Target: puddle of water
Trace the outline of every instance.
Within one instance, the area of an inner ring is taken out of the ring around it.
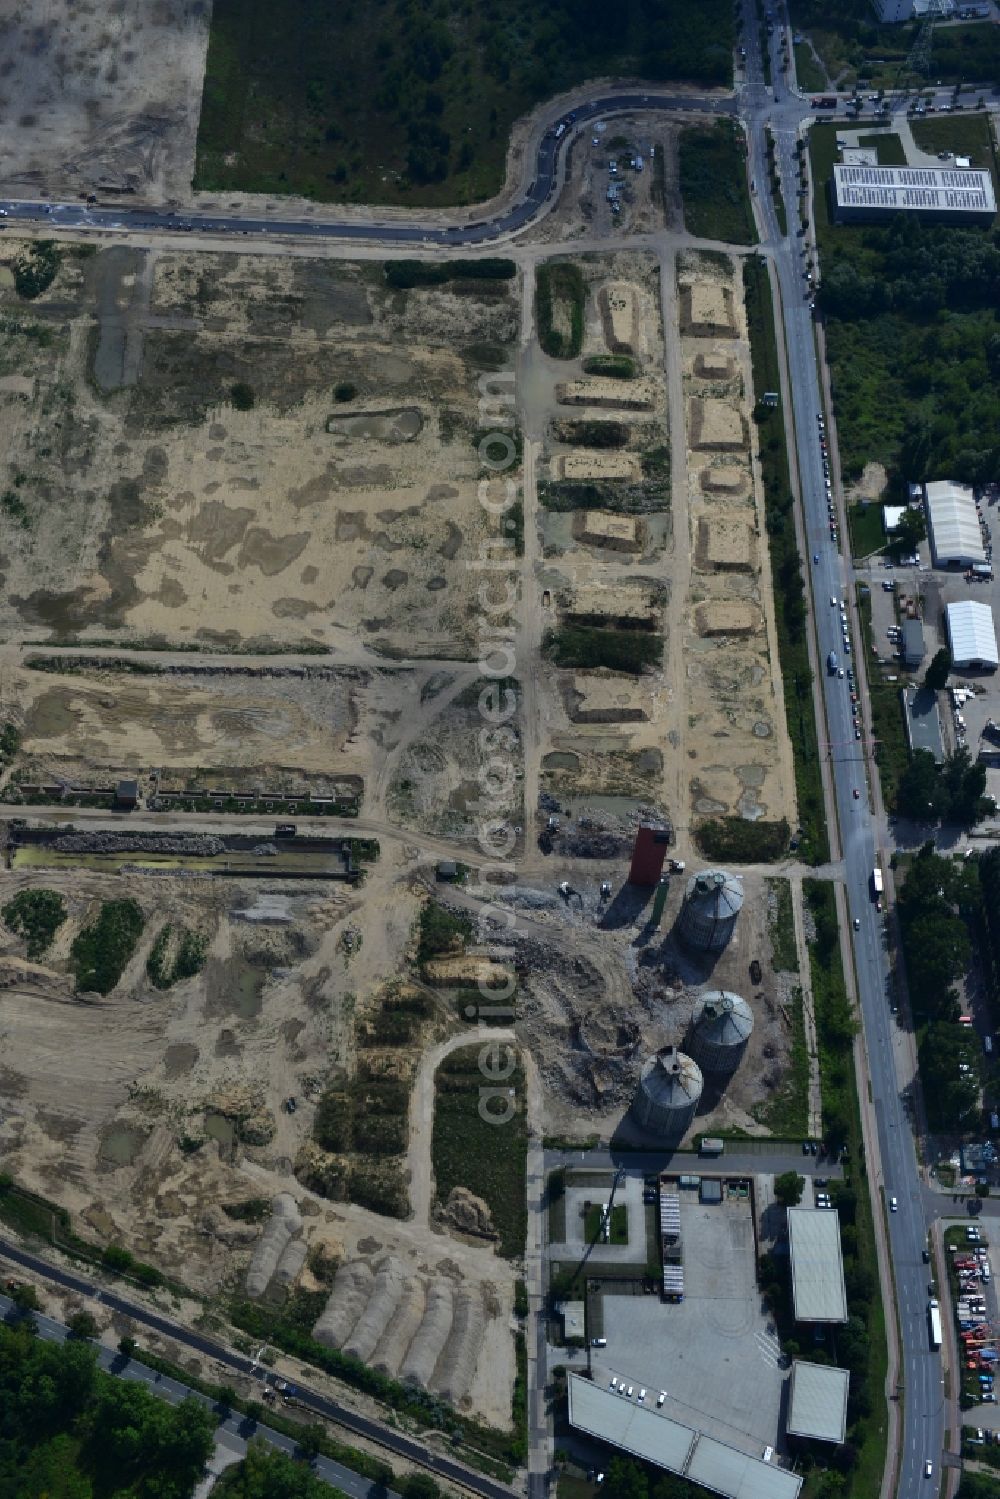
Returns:
[[[234,1123],[224,1115],[214,1112],[205,1114],[204,1126],[205,1133],[208,1137],[228,1149],[234,1146],[236,1139],[236,1132]]]
[[[564,769],[574,771],[579,769],[579,756],[571,752],[556,751],[548,753],[542,759],[542,769],[547,770]]]
[[[136,1126],[126,1123],[111,1124],[101,1139],[98,1155],[101,1160],[116,1166],[124,1166],[132,1164],[138,1155],[146,1139],[146,1133]]]

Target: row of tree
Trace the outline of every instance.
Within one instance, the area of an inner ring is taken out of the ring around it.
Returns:
[[[939,765],[930,751],[917,749],[899,780],[896,797],[896,811],[919,822],[948,823],[967,828],[972,826],[986,815],[992,804],[986,797],[986,770],[984,764],[973,760],[967,748],[963,746]],[[935,686],[940,678],[928,670],[927,686]]]

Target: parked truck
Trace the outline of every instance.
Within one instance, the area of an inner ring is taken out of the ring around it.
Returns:
[[[928,1303],[928,1315],[930,1344],[933,1349],[940,1349],[942,1341],[942,1334],[939,1303],[937,1299],[932,1297]]]

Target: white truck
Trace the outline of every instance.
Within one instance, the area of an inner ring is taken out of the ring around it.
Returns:
[[[930,1344],[933,1350],[940,1349],[942,1340],[942,1334],[939,1303],[937,1299],[932,1297],[928,1304],[928,1315]]]

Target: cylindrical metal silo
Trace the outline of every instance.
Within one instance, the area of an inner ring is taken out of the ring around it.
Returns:
[[[678,934],[688,947],[709,951],[721,951],[730,939],[744,899],[742,883],[738,877],[721,870],[708,870],[693,876],[688,883],[678,921]]]
[[[672,1046],[667,1046],[645,1062],[631,1112],[636,1122],[644,1129],[664,1139],[679,1140],[690,1125],[702,1094],[703,1080],[699,1067],[691,1058]]]
[[[696,1002],[692,1019],[688,1050],[704,1072],[717,1073],[733,1073],[743,1057],[753,1029],[753,1015],[749,1005],[741,996],[731,992],[716,990],[705,994]]]

